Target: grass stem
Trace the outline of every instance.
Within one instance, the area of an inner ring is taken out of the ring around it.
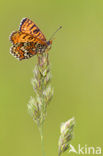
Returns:
[[[45,156],[44,143],[43,128],[43,124],[42,123],[39,127],[39,129],[41,140],[41,146],[42,152],[42,156]]]

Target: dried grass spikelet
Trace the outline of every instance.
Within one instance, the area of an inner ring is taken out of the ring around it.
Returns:
[[[51,86],[51,76],[52,78],[51,74],[49,62],[48,55],[48,53],[42,53],[44,54],[39,54],[37,55],[38,59],[38,61],[34,68],[34,72],[33,70],[34,76],[32,80],[32,84],[34,91],[34,97],[31,97],[28,105],[28,109],[30,113],[30,114],[35,122],[38,124],[36,125],[41,125],[44,121],[46,117],[47,111],[47,107],[52,98],[53,94],[53,88]]]

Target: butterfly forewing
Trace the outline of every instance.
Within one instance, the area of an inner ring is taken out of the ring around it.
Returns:
[[[24,18],[21,22],[20,27],[20,31],[25,33],[30,34],[37,38],[38,38],[43,41],[46,41],[46,39],[42,32],[40,30],[36,25],[34,22],[27,18]]]
[[[41,44],[46,44],[46,42],[44,41],[42,41],[38,38],[32,36],[32,35],[18,31],[14,32],[13,32],[10,37],[11,42],[14,44],[22,42],[32,42],[36,43],[37,42]]]

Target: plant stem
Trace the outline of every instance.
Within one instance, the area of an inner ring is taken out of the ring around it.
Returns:
[[[42,156],[45,156],[44,146],[44,142],[43,131],[43,125],[42,123],[39,127],[39,129],[41,140],[41,144],[42,152]]]

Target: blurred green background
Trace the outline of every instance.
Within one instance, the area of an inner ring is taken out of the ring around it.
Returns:
[[[28,113],[27,108],[27,104],[31,95],[33,95],[33,90],[30,82],[33,76],[33,69],[37,60],[36,55],[30,59],[19,62],[13,56],[8,53],[11,45],[9,41],[9,36],[12,31],[18,30],[21,19],[27,17],[33,20],[37,24],[48,39],[55,30],[62,24],[63,27],[56,35],[50,54],[50,59],[53,77],[52,80],[52,84],[54,87],[54,97],[48,108],[48,113],[45,125],[44,132],[46,156],[56,156],[58,148],[57,146],[61,122],[63,122],[74,116],[76,119],[76,123],[74,137],[72,143],[76,148],[78,144],[92,146],[99,146],[103,148],[103,1],[101,0],[59,0],[28,0],[30,1],[20,0],[16,1],[12,0],[6,1],[7,0],[2,0],[0,4],[0,33],[1,37],[0,56],[0,69],[1,73],[0,78],[0,95],[1,99],[0,106],[0,156],[32,156],[37,155],[41,156],[41,146],[39,132]],[[63,155],[68,156],[68,151]]]

